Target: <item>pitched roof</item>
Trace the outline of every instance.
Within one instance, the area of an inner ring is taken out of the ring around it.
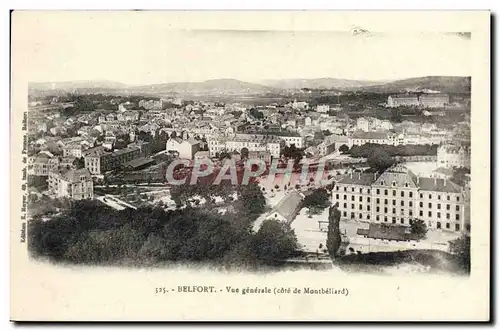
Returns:
[[[57,173],[61,178],[62,179],[71,183],[77,182],[81,182],[81,177],[84,177],[86,181],[87,180],[92,179],[92,176],[89,170],[85,168],[81,168],[83,169],[67,169],[59,170]]]
[[[417,188],[417,178],[415,174],[410,170],[404,166],[400,164],[396,164],[388,169],[378,177],[374,184],[375,185],[393,187],[393,183],[395,184],[394,187],[405,187],[408,183],[408,187]]]
[[[274,208],[271,213],[272,214],[277,213],[287,220],[290,223],[295,217],[297,213],[300,209],[304,196],[299,192],[295,190],[287,194]]]
[[[372,173],[352,173],[345,176],[338,181],[339,184],[347,184],[356,185],[369,186],[373,184],[375,182],[376,178],[376,174]]]
[[[413,239],[409,233],[406,233],[407,228],[405,226],[397,225],[392,225],[372,223],[369,225],[369,229],[357,229],[357,234],[366,236],[370,238],[386,240],[400,240],[400,241]]]
[[[451,193],[461,193],[461,187],[453,182],[449,180],[436,178],[419,178],[418,183],[420,190],[427,191],[433,191]]]
[[[386,139],[387,137],[387,133],[385,132],[370,132],[356,131],[352,133],[351,138],[354,139]]]

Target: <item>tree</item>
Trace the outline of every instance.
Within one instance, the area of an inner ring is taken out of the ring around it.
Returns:
[[[342,153],[347,153],[349,151],[349,147],[346,145],[344,144],[339,147],[339,151]]]
[[[459,168],[454,168],[452,177],[449,179],[453,182],[461,186],[464,186],[468,180],[468,179],[467,175],[470,174],[470,170],[466,168],[461,167]]]
[[[466,272],[470,273],[470,235],[466,233],[460,237],[456,239],[449,242],[449,249],[451,253],[457,256],[459,264]]]
[[[254,246],[256,250],[258,259],[267,264],[275,264],[293,255],[293,254],[297,249],[297,239],[294,230],[289,225],[273,219],[268,219],[263,222],[259,230],[255,235],[254,240]]]
[[[338,203],[334,204],[336,205],[330,207],[329,210],[327,240],[326,245],[329,254],[333,261],[336,256],[341,244],[340,227],[340,218],[341,214],[338,208]]]
[[[304,207],[308,207],[312,214],[316,214],[328,207],[330,204],[329,199],[329,195],[328,191],[324,188],[318,188],[304,198],[304,203],[303,201]]]
[[[378,171],[380,173],[384,172],[386,170],[395,163],[395,162],[390,155],[385,149],[376,149],[378,150],[374,150],[372,154],[368,156],[367,161],[368,165],[373,169]]]
[[[424,221],[419,219],[412,219],[414,220],[410,220],[410,232],[419,240],[425,238],[427,231],[427,227]]]

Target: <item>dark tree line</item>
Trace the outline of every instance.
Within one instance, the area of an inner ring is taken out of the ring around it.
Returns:
[[[30,253],[36,257],[46,258],[55,262],[59,262],[94,265],[99,264],[114,264],[127,263],[135,265],[152,264],[170,261],[189,262],[203,262],[210,261],[224,265],[242,264],[248,266],[271,265],[276,264],[295,253],[296,247],[296,239],[293,232],[277,221],[269,220],[265,222],[257,233],[239,226],[235,220],[237,216],[233,214],[222,215],[208,212],[202,208],[186,208],[167,212],[162,208],[143,207],[136,210],[128,210],[116,211],[94,201],[73,202],[69,209],[47,222],[35,218],[28,223],[28,241]]]

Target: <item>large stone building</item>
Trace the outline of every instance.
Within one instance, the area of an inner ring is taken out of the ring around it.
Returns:
[[[342,219],[393,224],[401,224],[409,227],[411,218],[424,220],[429,228],[458,232],[464,230],[470,221],[468,211],[468,203],[465,199],[464,189],[449,180],[434,178],[424,178],[418,177],[405,167],[401,165],[394,165],[379,176],[373,173],[351,173],[339,180],[333,192],[333,202],[338,202]]]
[[[207,141],[211,157],[214,156],[218,153],[225,152],[231,152],[235,151],[240,152],[245,148],[250,152],[269,152],[272,157],[280,157],[280,140],[271,136],[255,135],[248,135],[236,134],[238,135],[222,136],[214,138],[209,138]]]
[[[424,94],[420,95],[419,100],[420,107],[427,108],[441,108],[449,104],[449,96],[450,95],[446,94],[434,93],[436,94]]]
[[[128,162],[143,156],[143,154],[140,147],[133,146],[124,148],[113,152],[106,151],[102,145],[88,150],[84,152],[85,168],[89,170],[92,175],[100,175],[107,171],[113,170]]]
[[[394,108],[403,106],[410,107],[433,108],[441,108],[449,104],[449,94],[433,93],[424,93],[419,96],[412,94],[392,95],[388,97],[387,103],[387,107]]]
[[[457,146],[447,144],[449,145],[442,145],[438,148],[437,153],[437,157],[438,167],[452,168],[455,167],[462,167],[470,169],[471,157],[471,152],[470,147],[464,146]]]
[[[50,193],[59,198],[64,198],[64,197],[76,200],[87,199],[93,199],[94,195],[93,190],[93,185],[92,176],[88,169],[82,168],[84,169],[64,169],[50,172],[48,180],[48,187]]]
[[[415,107],[419,106],[419,101],[417,95],[404,94],[402,95],[392,95],[388,97],[387,106],[393,108],[395,108],[403,106],[415,106]]]

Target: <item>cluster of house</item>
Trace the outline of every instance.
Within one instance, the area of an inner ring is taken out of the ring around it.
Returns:
[[[410,107],[433,108],[440,108],[444,107],[450,103],[450,99],[448,94],[442,93],[425,93],[420,95],[412,94],[407,94],[389,95],[387,102],[387,107],[394,108],[403,106]]]

